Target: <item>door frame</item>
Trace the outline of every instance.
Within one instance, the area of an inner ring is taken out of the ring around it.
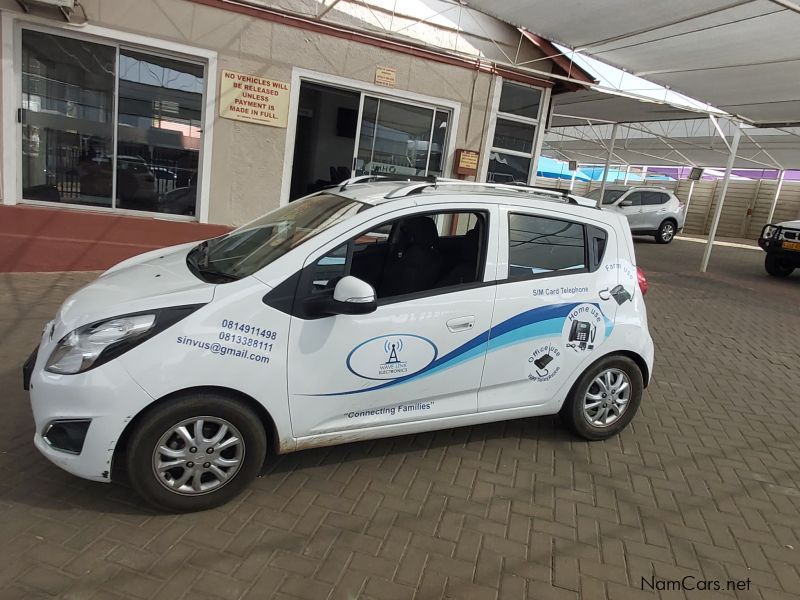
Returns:
[[[450,173],[455,150],[461,106],[459,102],[404,90],[388,88],[364,81],[323,73],[294,66],[291,78],[288,123],[286,134],[280,196],[280,206],[288,205],[291,183],[299,101],[300,87],[303,81],[354,91],[360,93],[359,114],[354,151],[355,156],[360,130],[360,120],[365,95],[372,96],[396,102],[433,109],[447,109],[451,111],[452,123],[448,138],[443,173]]]

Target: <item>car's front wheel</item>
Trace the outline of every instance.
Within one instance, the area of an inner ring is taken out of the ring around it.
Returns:
[[[778,256],[768,253],[765,258],[765,268],[768,274],[775,277],[788,277],[793,272],[794,267],[789,265]]]
[[[172,512],[188,512],[205,510],[222,505],[237,496],[258,475],[266,454],[266,439],[264,429],[258,416],[244,404],[216,393],[199,392],[170,399],[148,411],[136,424],[128,445],[127,470],[131,483],[138,494],[150,504],[160,509]]]
[[[573,387],[559,414],[563,422],[576,434],[588,440],[601,440],[611,437],[621,431],[632,420],[640,405],[644,386],[642,374],[636,363],[626,356],[608,356],[598,361],[585,371]]]
[[[659,227],[656,233],[656,240],[658,243],[665,244],[669,243],[673,240],[676,233],[676,226],[674,222],[670,220],[665,220]]]

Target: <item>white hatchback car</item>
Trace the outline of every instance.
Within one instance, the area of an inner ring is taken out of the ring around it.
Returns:
[[[606,187],[602,204],[602,208],[623,214],[627,219],[633,234],[654,236],[657,243],[669,244],[678,232],[683,229],[685,221],[685,205],[671,192],[663,188],[644,186],[630,187],[615,185],[610,185]],[[599,202],[601,190],[597,188],[585,196]]]
[[[222,504],[239,493],[261,470],[270,449],[279,454],[319,446],[556,413],[581,437],[596,441],[616,434],[632,420],[652,371],[654,353],[643,296],[647,284],[637,267],[628,223],[617,214],[574,204],[574,200],[513,186],[459,183],[349,182],[282,207],[230,233],[210,240],[146,253],[120,263],[66,300],[23,370],[36,423],[35,445],[51,461],[79,477],[108,482],[121,466],[140,495],[154,505],[170,511],[202,510]]]

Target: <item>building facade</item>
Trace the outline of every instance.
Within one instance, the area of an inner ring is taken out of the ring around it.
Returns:
[[[592,81],[585,73],[564,69],[552,44],[458,4],[435,0],[340,2],[304,0],[229,2],[222,0],[80,0],[68,14],[35,1],[0,0],[0,42],[2,49],[2,202],[100,211],[232,225],[239,225],[273,208],[354,175],[373,174],[459,176],[492,181],[532,181],[552,96]]]

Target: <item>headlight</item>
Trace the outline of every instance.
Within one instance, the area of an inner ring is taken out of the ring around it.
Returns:
[[[113,345],[123,343],[143,335],[154,327],[156,314],[145,314],[135,316],[116,318],[99,323],[82,327],[71,332],[61,339],[47,361],[45,369],[50,372],[62,374],[75,374],[86,370],[91,367],[103,352]]]
[[[188,315],[202,305],[193,305],[158,310],[147,313],[141,313],[117,317],[85,325],[70,332],[59,341],[47,361],[45,370],[53,373],[64,374],[77,374],[110,360],[143,342]]]

